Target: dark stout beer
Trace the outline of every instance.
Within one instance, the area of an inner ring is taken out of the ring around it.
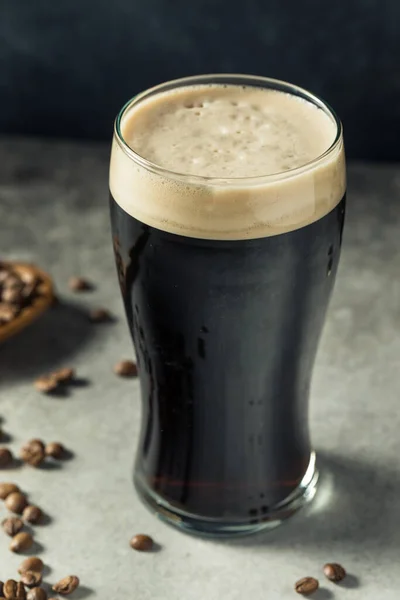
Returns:
[[[345,206],[343,148],[340,138],[332,154],[301,171],[301,163],[266,181],[245,180],[199,181],[197,172],[190,173],[190,150],[183,168],[189,177],[161,172],[134,155],[118,139],[114,143],[110,180],[110,205],[115,254],[125,308],[137,355],[143,403],[141,436],[138,449],[135,482],[140,494],[166,517],[189,529],[210,533],[250,531],[265,522],[280,519],[300,505],[308,489],[316,483],[308,426],[308,402],[312,370],[339,259]],[[243,103],[241,128],[246,127],[246,116],[256,114],[264,101],[270,110],[286,102],[282,110],[295,122],[306,115],[318,123],[314,133],[326,127],[333,146],[338,125],[332,115],[304,100],[271,89],[264,99],[261,89],[215,86],[211,88],[179,88],[165,99],[161,91],[149,100],[138,100],[138,112],[148,128],[157,130],[157,116],[169,110],[159,129],[169,126],[178,141],[179,126],[173,131],[174,106],[181,104],[188,111],[198,110],[197,119],[207,119],[207,107],[228,98],[233,117]],[[278,130],[272,135],[279,161],[291,165],[288,145],[280,141],[286,134]],[[143,135],[139,121],[137,139],[147,147],[160,143],[152,152],[162,157],[165,140]],[[135,148],[135,111],[128,110],[124,137]],[[232,139],[221,149],[227,153],[220,165],[234,169],[236,162],[229,163],[227,150],[237,148]],[[255,146],[251,128],[242,146]],[[216,175],[213,161],[199,173]],[[240,168],[257,178],[259,173],[247,165]],[[182,122],[187,146],[190,122]],[[208,150],[196,148],[193,153],[204,157]],[[272,112],[271,123],[276,124],[281,114]],[[247,109],[257,99],[257,110]]]

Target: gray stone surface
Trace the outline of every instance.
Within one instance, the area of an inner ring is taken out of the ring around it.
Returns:
[[[1,256],[38,262],[53,275],[63,302],[19,336],[0,347],[0,411],[14,451],[30,436],[61,441],[76,454],[58,468],[37,469],[23,467],[0,474],[0,480],[16,480],[47,513],[51,523],[35,528],[38,550],[49,567],[48,582],[70,573],[79,574],[84,587],[71,598],[122,598],[184,600],[256,599],[283,600],[295,597],[292,587],[295,579],[307,574],[319,576],[323,562],[338,559],[352,575],[341,588],[322,581],[323,588],[313,599],[353,598],[365,600],[398,598],[400,537],[400,383],[400,166],[351,165],[349,176],[349,205],[342,261],[315,371],[311,405],[311,428],[323,475],[320,489],[314,504],[271,533],[232,542],[213,542],[196,539],[180,533],[157,521],[139,502],[132,487],[132,463],[139,426],[140,400],[138,382],[118,379],[111,371],[116,360],[133,354],[123,316],[111,250],[107,203],[108,146],[65,144],[2,140],[0,144],[0,226]],[[90,385],[75,388],[67,398],[51,398],[37,394],[32,385],[33,378],[47,369],[71,364]],[[163,548],[155,554],[140,555],[129,548],[128,540],[135,531],[152,534]],[[89,326],[85,316],[88,306],[109,306],[119,318],[115,325]],[[9,539],[0,534],[0,580],[15,575],[20,558],[7,550]],[[79,296],[69,293],[66,282],[71,273],[87,275],[96,283],[96,291]]]

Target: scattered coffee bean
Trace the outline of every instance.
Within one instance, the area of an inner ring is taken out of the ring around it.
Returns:
[[[76,276],[70,278],[68,284],[70,289],[75,292],[87,291],[93,289],[93,287],[91,283],[86,279],[82,277],[76,277]]]
[[[22,513],[24,509],[27,505],[27,500],[25,495],[20,492],[13,492],[6,497],[5,504],[6,508],[12,512],[19,514],[23,514]]]
[[[71,575],[73,576],[68,576],[62,579],[52,587],[53,591],[63,595],[68,595],[75,591],[79,585],[79,577]]]
[[[40,586],[40,585],[42,581],[42,576],[41,572],[30,571],[26,571],[21,574],[21,580],[24,585],[30,588],[33,587]]]
[[[28,522],[32,524],[37,524],[39,523],[41,519],[43,514],[40,508],[36,506],[32,505],[28,505],[24,510],[22,514],[23,519]]]
[[[23,461],[28,464],[34,467],[38,467],[43,461],[45,457],[45,447],[42,441],[37,439],[34,439],[27,442],[21,449],[20,456]]]
[[[75,376],[75,373],[74,369],[69,367],[65,367],[65,368],[60,369],[51,374],[51,376],[55,378],[58,382],[58,383],[65,384],[71,382]]]
[[[9,466],[12,464],[13,460],[13,456],[9,449],[7,448],[1,447],[0,450],[0,468],[4,468]]]
[[[121,361],[114,366],[114,372],[118,375],[124,377],[133,377],[137,376],[138,371],[137,370],[137,366],[133,361],[127,360],[123,360],[125,361]]]
[[[112,321],[112,317],[110,312],[107,309],[103,308],[98,308],[90,311],[89,316],[89,320],[93,323],[101,323],[108,322]]]
[[[11,483],[4,482],[0,483],[0,499],[5,500],[11,493],[15,492],[19,492],[20,490],[18,486],[12,483]]]
[[[26,600],[26,594],[25,589],[22,583],[10,579],[5,582],[3,586],[3,593],[4,597],[8,600]]]
[[[18,574],[22,574],[28,571],[38,572],[42,573],[44,566],[43,561],[38,557],[31,557],[27,558],[23,561],[18,569]]]
[[[323,566],[323,571],[326,577],[331,581],[336,583],[342,581],[346,576],[346,572],[342,565],[335,563],[328,563]]]
[[[46,591],[42,588],[38,587],[36,587],[29,590],[27,596],[27,600],[47,600],[47,595]]]
[[[24,525],[22,520],[16,517],[10,517],[3,520],[2,525],[3,529],[8,536],[13,537],[22,530]]]
[[[131,538],[130,544],[133,549],[140,551],[149,551],[152,549],[153,545],[153,540],[150,536],[142,534],[138,534]]]
[[[58,460],[62,459],[65,455],[66,454],[64,446],[60,443],[56,442],[52,442],[47,444],[45,448],[45,452],[46,456],[51,457]]]
[[[33,538],[31,534],[26,532],[20,532],[14,536],[9,547],[12,552],[18,553],[23,552],[31,548],[34,542]]]
[[[295,591],[300,594],[306,595],[311,594],[317,590],[319,586],[318,580],[312,577],[304,577],[297,581],[295,585]]]
[[[34,384],[37,391],[43,393],[50,394],[56,391],[59,385],[58,380],[52,375],[44,375],[35,380]]]

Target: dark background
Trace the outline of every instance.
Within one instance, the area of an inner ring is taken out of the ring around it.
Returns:
[[[0,132],[37,135],[99,139],[110,139],[113,119],[121,105],[138,91],[171,78],[206,72],[245,72],[281,78],[303,86],[320,95],[332,104],[344,121],[348,156],[352,157],[393,160],[400,158],[400,0],[338,0],[331,2],[320,0],[148,0],[0,0]]]

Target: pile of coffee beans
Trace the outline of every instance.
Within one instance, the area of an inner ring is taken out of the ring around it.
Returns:
[[[9,263],[0,262],[0,332],[2,326],[8,323],[17,317],[39,297],[42,293],[41,285],[42,281],[31,269],[16,269]]]
[[[35,525],[40,523],[43,515],[42,510],[38,507],[29,503],[27,497],[16,484],[9,482],[0,482],[0,499],[4,501],[5,507],[12,513],[20,515],[22,517],[10,516],[3,520],[2,525],[3,531],[12,538],[9,548],[12,552],[22,553],[30,549],[34,543],[33,535],[28,531],[23,531],[26,524]],[[48,600],[47,590],[42,585],[44,564],[40,558],[34,556],[24,559],[19,568],[20,580],[9,579],[4,582],[0,581],[0,600]],[[79,577],[70,574],[51,586],[53,591],[61,595],[69,595],[79,587]],[[61,444],[52,443],[58,448]],[[57,600],[53,598],[49,600]]]
[[[319,589],[319,581],[313,577],[308,576],[302,578],[296,582],[294,588],[297,593],[303,595],[311,595]],[[328,563],[323,566],[323,571],[327,579],[328,579],[332,582],[337,583],[341,582],[346,576],[346,572],[343,566],[338,563]]]

